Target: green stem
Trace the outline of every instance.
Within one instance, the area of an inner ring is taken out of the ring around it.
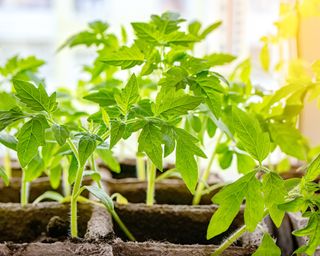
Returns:
[[[246,225],[243,225],[242,227],[235,232],[229,237],[219,246],[217,250],[213,251],[215,252],[210,255],[212,256],[217,256],[222,254],[225,250],[242,236],[246,231]]]
[[[69,185],[68,178],[68,167],[66,159],[63,159],[62,164],[62,173],[63,171],[62,175],[64,176],[62,176],[63,182],[62,180],[63,184],[63,193],[65,197],[70,196],[71,192],[71,186]]]
[[[22,178],[21,183],[22,181],[21,188],[21,193],[20,197],[21,195],[20,202],[21,200],[21,205],[24,206],[28,203],[29,191],[29,185],[30,185],[28,181],[27,183],[25,172],[25,170],[22,170]]]
[[[6,174],[9,179],[10,180],[12,176],[11,160],[10,153],[8,149],[7,149],[4,156],[4,167]]]
[[[195,194],[193,198],[192,204],[194,205],[198,205],[200,203],[204,188],[205,188],[205,182],[208,180],[210,173],[212,165],[216,156],[216,150],[222,138],[223,134],[223,132],[220,132],[217,138],[217,139],[213,152],[211,156],[208,164],[207,167],[203,173],[201,179],[198,184]]]
[[[117,223],[121,229],[129,239],[129,240],[134,241],[136,241],[135,237],[132,234],[127,228],[120,218],[116,212],[116,211],[112,210],[114,211],[110,211],[111,214],[113,218]]]
[[[99,171],[95,162],[94,156],[93,153],[90,157],[90,165],[92,170],[96,172],[97,172]],[[96,182],[99,188],[102,188],[102,185],[100,180],[96,181]]]
[[[140,181],[144,181],[146,180],[146,176],[145,163],[144,156],[138,153],[136,157],[137,171],[137,176]]]
[[[77,199],[79,195],[79,193],[78,193],[80,189],[83,175],[84,167],[84,166],[79,165],[77,172],[75,181],[72,192],[71,201],[71,237],[77,237],[78,235],[77,216]]]
[[[149,158],[147,161],[147,174],[148,178],[147,183],[147,194],[146,203],[148,206],[152,206],[154,203],[155,182],[156,176],[156,167]]]

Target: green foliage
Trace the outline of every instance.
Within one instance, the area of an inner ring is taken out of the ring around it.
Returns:
[[[38,147],[45,145],[45,130],[49,127],[48,123],[46,119],[43,115],[37,115],[23,125],[17,137],[18,141],[17,150],[19,161],[22,167],[24,167],[29,164],[34,157],[38,154]]]
[[[54,136],[59,145],[62,146],[66,143],[67,138],[69,138],[70,134],[68,128],[62,125],[59,125],[56,124],[52,125],[52,130],[54,134]]]
[[[247,152],[261,164],[263,160],[267,157],[270,151],[270,142],[269,135],[265,132],[263,132],[257,120],[252,117],[249,113],[244,112],[238,108],[234,107],[232,110],[233,128],[236,134],[239,141],[239,147],[243,149]]]
[[[79,162],[80,166],[82,166],[83,167],[88,159],[92,154],[96,148],[96,140],[93,136],[87,135],[83,135],[80,139],[78,144]]]
[[[279,256],[281,255],[281,251],[280,248],[278,248],[271,236],[267,233],[265,233],[263,237],[262,242],[258,249],[253,255],[254,256]]]
[[[26,117],[25,116],[21,110],[20,108],[16,107],[9,110],[0,111],[0,132],[8,126],[16,122],[17,121],[22,119]]]
[[[13,80],[14,87],[17,93],[16,95],[22,103],[23,103],[29,108],[32,110],[37,111],[45,111],[49,113],[54,111],[57,107],[56,98],[56,93],[51,94],[53,95],[48,96],[48,95],[44,88],[42,84],[40,84],[37,89],[32,83],[30,83],[25,81],[17,80]]]
[[[5,171],[1,166],[0,169],[0,177],[3,181],[6,186],[10,185],[9,184],[9,179]]]

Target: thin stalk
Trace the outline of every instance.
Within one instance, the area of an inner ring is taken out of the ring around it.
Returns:
[[[97,172],[99,171],[95,162],[94,156],[92,154],[90,157],[90,165],[92,170],[96,172]],[[96,182],[99,188],[102,188],[102,185],[100,180],[96,181]]]
[[[12,176],[11,160],[10,153],[8,149],[7,149],[4,156],[4,167],[6,174],[9,179],[10,180]]]
[[[68,165],[65,163],[67,163],[66,159],[63,159],[62,164],[62,177],[63,181],[62,179],[63,185],[63,193],[65,197],[70,196],[71,194],[71,186],[69,185],[68,178]]]
[[[198,205],[200,202],[203,193],[204,187],[205,189],[205,184],[209,177],[212,165],[216,156],[216,150],[222,138],[223,134],[223,132],[220,132],[217,138],[217,140],[212,154],[209,160],[207,167],[203,173],[199,183],[198,184],[195,194],[193,198],[192,204],[194,205]]]
[[[219,246],[217,250],[216,250],[210,255],[213,256],[217,256],[222,254],[225,250],[242,236],[246,231],[246,225],[243,225],[242,227],[235,232],[229,237]]]
[[[144,156],[139,154],[137,154],[136,158],[137,174],[137,178],[141,181],[145,181],[146,179],[146,172]]]
[[[25,170],[22,170],[22,178],[21,183],[22,181],[21,188],[20,201],[22,206],[24,206],[28,203],[29,191],[29,185],[30,185],[28,181],[27,183],[25,172]]]
[[[147,174],[148,178],[147,183],[147,192],[146,203],[148,206],[152,206],[154,203],[155,182],[156,176],[156,167],[149,158],[147,161]]]
[[[125,225],[120,218],[116,212],[116,211],[112,210],[114,211],[110,211],[111,214],[113,218],[117,223],[121,229],[129,239],[129,240],[134,241],[136,241],[135,237],[132,234]]]
[[[77,215],[77,198],[79,194],[78,193],[80,189],[83,175],[84,167],[84,166],[79,165],[77,172],[75,181],[72,192],[71,201],[71,237],[77,237],[78,235]]]

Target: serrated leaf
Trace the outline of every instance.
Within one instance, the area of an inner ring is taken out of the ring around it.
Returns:
[[[1,98],[0,104],[0,108],[2,111],[7,110],[9,110],[15,107],[17,103],[15,98],[12,94],[5,92],[0,92],[0,100]]]
[[[156,100],[155,109],[155,115],[162,115],[166,117],[175,116],[180,116],[188,113],[189,110],[192,110],[198,106],[203,100],[201,97],[192,96],[184,93],[182,90],[176,91],[176,88],[166,88],[168,89],[163,88],[159,93]]]
[[[188,72],[184,69],[180,67],[173,67],[169,69],[165,74],[166,77],[161,79],[159,82],[159,85],[165,87],[174,87],[177,89],[185,88],[185,87],[187,83]]]
[[[153,124],[151,123],[147,123],[143,128],[141,132],[138,140],[139,146],[139,152],[145,152],[155,166],[161,170],[163,169],[162,160],[163,155],[162,146],[162,137],[163,137],[160,129]]]
[[[34,117],[22,126],[17,137],[18,141],[17,148],[17,152],[20,164],[24,168],[38,153],[38,147],[45,145],[45,131],[49,126],[47,121],[43,115],[39,115]]]
[[[145,59],[144,55],[139,49],[136,45],[131,46],[130,48],[126,46],[121,47],[118,51],[114,52],[111,53],[105,56],[101,56],[100,59],[101,61],[110,65],[120,66],[123,69],[128,69],[133,67],[137,65],[141,65],[144,61]]]
[[[119,140],[121,139],[125,131],[126,127],[127,126],[123,123],[118,121],[114,121],[112,122],[111,123],[110,141],[110,149],[115,145],[116,145]]]
[[[239,211],[244,198],[248,201],[245,210],[245,223],[248,227],[249,230],[253,231],[258,223],[263,217],[263,200],[259,182],[255,176],[256,172],[255,171],[247,174],[239,179],[235,182],[225,187],[216,194],[212,199],[213,202],[219,204],[219,207],[212,217],[209,224],[207,232],[207,239],[210,239],[226,231],[229,227]]]
[[[254,160],[249,156],[245,154],[236,153],[237,159],[237,168],[239,173],[245,174],[252,171],[255,168],[256,164]]]
[[[254,254],[253,252],[253,256],[279,256],[281,255],[281,251],[280,249],[275,243],[271,236],[267,233],[265,233],[262,240],[261,244],[258,249]]]
[[[279,209],[278,206],[279,205],[285,202],[285,197],[287,194],[286,188],[285,187],[284,182],[281,177],[277,174],[273,172],[272,172],[265,174],[263,177],[263,189],[266,207],[268,208],[270,216],[273,221],[277,227],[280,227],[281,223],[285,213],[285,211]]]
[[[270,151],[270,146],[271,148],[270,142],[269,135],[261,130],[261,128],[257,120],[251,116],[247,113],[235,107],[232,108],[232,113],[233,127],[240,142],[241,147],[246,151],[253,157],[261,163],[268,155]]]
[[[198,178],[198,170],[197,161],[195,160],[195,156],[199,156],[205,158],[207,157],[204,153],[196,144],[198,140],[184,130],[179,128],[175,128],[176,138],[177,142],[176,149],[176,168],[180,173],[186,185],[192,194],[194,193]]]
[[[45,90],[42,84],[40,84],[38,88],[36,87],[31,83],[26,81],[18,80],[13,80],[14,87],[17,93],[16,95],[26,106],[35,111],[40,111],[53,112],[57,107],[56,97],[56,93],[54,93],[49,96]]]
[[[80,165],[83,166],[87,163],[86,162],[88,159],[92,154],[96,148],[96,141],[92,136],[88,135],[83,135],[80,139],[78,144],[79,162]]]
[[[18,107],[16,107],[9,110],[1,111],[0,112],[0,132],[8,126],[21,119],[25,118],[25,116]]]
[[[66,143],[67,138],[69,138],[70,133],[67,127],[60,125],[55,124],[53,125],[52,126],[52,130],[55,138],[59,145],[62,146]]]
[[[116,90],[104,89],[100,89],[99,91],[95,92],[93,92],[83,97],[84,99],[97,103],[102,107],[108,107],[111,105],[115,104],[115,102],[114,95]]]
[[[25,173],[25,177],[26,181],[30,182],[34,180],[40,176],[43,172],[45,169],[44,161],[43,160],[40,156],[38,153],[23,170]]]
[[[8,134],[2,133],[0,133],[0,143],[7,147],[8,148],[9,148],[16,151],[17,143],[18,143],[17,139],[13,136]]]
[[[271,136],[274,142],[278,145],[283,152],[291,156],[293,156],[299,159],[304,160],[306,159],[307,151],[305,140],[305,139],[299,130],[292,126],[288,124],[276,123],[270,123],[269,126]]]
[[[318,212],[313,212],[309,218],[307,225],[303,228],[299,230],[294,231],[293,234],[296,236],[308,236],[309,238],[308,243],[305,245],[296,250],[294,253],[304,253],[308,255],[316,255],[314,254],[320,244],[320,216]]]
[[[0,177],[3,181],[6,186],[10,185],[9,184],[9,179],[5,171],[1,166],[0,169]]]
[[[174,150],[175,146],[175,134],[173,128],[168,126],[163,126],[162,129],[163,138],[164,148],[164,157],[166,157],[171,154]]]
[[[308,181],[312,181],[316,179],[316,178],[320,176],[320,153],[316,158],[315,157],[309,165],[308,164],[307,171],[305,177],[306,180]]]
[[[122,89],[121,93],[115,95],[115,99],[122,113],[125,115],[128,113],[129,109],[130,106],[137,102],[140,96],[139,93],[139,86],[135,75],[133,74],[130,78],[124,89]]]

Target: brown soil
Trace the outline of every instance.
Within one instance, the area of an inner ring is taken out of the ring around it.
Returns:
[[[122,220],[133,234],[138,241],[149,241],[147,240],[164,241],[180,244],[219,244],[222,240],[229,233],[240,227],[243,222],[243,216],[242,211],[235,219],[228,231],[210,240],[206,240],[206,231],[210,220],[217,207],[213,205],[201,206],[163,205],[156,205],[149,207],[144,204],[130,204],[126,205],[116,205],[116,211]],[[126,237],[115,223],[115,234],[126,241]]]
[[[113,254],[116,256],[147,256],[185,256],[210,256],[217,247],[212,245],[179,245],[167,243],[147,242],[142,243],[130,242],[124,242],[118,239],[112,244],[113,250]],[[232,246],[225,251],[222,255],[225,256],[247,256],[251,255],[255,251],[251,248],[244,248]]]

